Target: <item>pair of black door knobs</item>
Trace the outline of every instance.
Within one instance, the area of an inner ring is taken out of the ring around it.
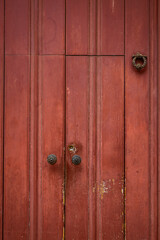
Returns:
[[[52,165],[54,165],[57,161],[57,156],[53,154],[49,154],[51,155],[48,155],[47,160],[48,163]],[[72,163],[75,165],[79,165],[81,162],[81,157],[79,155],[76,155],[72,156]]]

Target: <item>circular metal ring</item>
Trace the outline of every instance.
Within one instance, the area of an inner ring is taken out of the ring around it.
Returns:
[[[134,67],[138,70],[140,70],[144,69],[147,63],[147,56],[145,56],[139,53],[138,53],[132,57],[132,63]],[[138,59],[142,61],[142,63],[136,63],[136,62]]]

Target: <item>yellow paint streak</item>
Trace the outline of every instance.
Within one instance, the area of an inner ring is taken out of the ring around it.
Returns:
[[[125,217],[124,231],[125,238],[126,240],[126,217]],[[125,185],[124,192],[124,200],[126,203],[126,187]],[[126,216],[126,208],[125,206],[124,212],[125,211],[124,213],[125,215]],[[124,205],[126,206],[126,204]],[[126,181],[126,180],[125,179],[125,181]]]
[[[63,205],[65,205],[65,196],[64,187],[62,191],[63,197]]]
[[[63,209],[63,233],[62,240],[66,239],[65,238],[65,226],[64,228],[65,220],[65,213]],[[62,195],[63,201],[62,199],[63,203],[63,206],[65,206],[65,191],[64,184],[62,184]]]
[[[103,180],[99,187],[99,191],[101,198],[102,199],[103,199],[103,195],[106,193],[108,193],[108,187],[107,189],[106,184]]]
[[[63,228],[63,236],[62,240],[66,239],[65,238],[65,234],[64,225]]]

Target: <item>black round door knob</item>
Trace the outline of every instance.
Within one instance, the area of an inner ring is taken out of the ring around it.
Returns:
[[[50,154],[49,156],[48,154],[47,161],[48,163],[52,165],[54,165],[57,161],[57,159],[56,155],[52,154]]]
[[[79,165],[81,162],[81,157],[78,155],[74,155],[72,158],[72,163],[75,165]]]

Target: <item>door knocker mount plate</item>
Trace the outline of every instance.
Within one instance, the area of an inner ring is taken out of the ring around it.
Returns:
[[[132,58],[132,63],[135,68],[139,71],[145,68],[145,67],[147,63],[147,56],[145,56],[141,54],[138,52],[137,51],[136,55],[133,55]]]

